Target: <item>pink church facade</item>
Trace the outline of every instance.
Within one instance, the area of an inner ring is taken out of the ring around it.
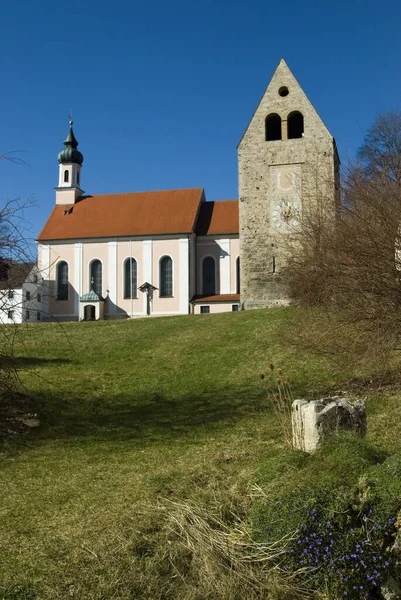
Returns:
[[[137,193],[85,196],[80,188],[80,172],[84,156],[78,151],[71,123],[70,130],[59,157],[59,185],[56,189],[56,204],[38,238],[38,266],[47,285],[45,313],[48,319],[73,320],[112,319],[222,312],[239,309],[239,248],[238,201],[206,202],[204,191],[200,188]]]

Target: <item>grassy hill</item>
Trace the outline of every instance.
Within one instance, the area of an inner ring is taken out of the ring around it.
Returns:
[[[249,491],[260,476],[261,468],[273,479],[276,467],[292,452],[283,445],[282,435],[268,400],[269,383],[260,377],[270,363],[281,367],[289,377],[295,397],[315,397],[345,383],[351,374],[334,373],[330,364],[289,346],[288,318],[295,313],[292,308],[262,311],[93,323],[43,324],[18,328],[15,352],[22,382],[32,398],[29,410],[38,414],[41,426],[25,435],[16,435],[4,443],[0,461],[0,600],[59,600],[67,598],[92,600],[237,598],[232,591],[207,594],[201,590],[199,565],[192,571],[189,558],[167,525],[166,508],[184,503],[217,509],[229,519],[232,513],[246,515],[250,505]],[[378,401],[376,396],[369,400],[370,437],[385,429],[387,446],[398,446],[394,414],[401,415],[393,397],[389,394]],[[184,579],[178,566],[184,564],[187,574]],[[394,416],[388,417],[390,405]]]

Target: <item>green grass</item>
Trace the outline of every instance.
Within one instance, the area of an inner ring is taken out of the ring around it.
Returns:
[[[0,600],[56,600],[68,598],[84,600],[173,599],[236,598],[234,591],[205,593],[193,554],[190,558],[166,524],[170,500],[217,508],[229,518],[231,511],[245,515],[249,507],[249,491],[263,463],[275,478],[291,452],[283,446],[281,433],[267,399],[268,383],[260,378],[270,362],[283,368],[290,379],[295,397],[315,397],[345,383],[350,374],[334,373],[329,363],[292,349],[285,343],[287,318],[295,309],[278,309],[227,314],[90,323],[44,324],[19,328],[16,357],[23,383],[33,398],[30,410],[38,413],[41,427],[5,443],[0,460]],[[370,401],[374,436],[384,429],[390,444],[397,445],[396,418],[388,417],[390,405],[399,419],[400,411],[394,398],[387,396],[381,406],[375,397]]]

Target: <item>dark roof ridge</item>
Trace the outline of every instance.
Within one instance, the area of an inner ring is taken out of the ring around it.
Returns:
[[[212,200],[206,202],[209,202],[238,202],[238,199],[218,199],[216,200]]]
[[[96,197],[103,196],[122,196],[127,195],[146,194],[150,194],[170,192],[187,191],[202,191],[205,189],[202,187],[191,187],[189,188],[179,188],[169,189],[151,190],[147,190],[127,192],[117,192],[101,193],[85,194],[82,198]]]

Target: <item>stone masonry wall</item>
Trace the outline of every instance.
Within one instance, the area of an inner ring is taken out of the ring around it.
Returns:
[[[267,89],[250,122],[238,147],[239,181],[240,251],[241,259],[241,299],[245,309],[283,304],[288,304],[290,300],[285,279],[285,266],[288,249],[287,241],[291,233],[280,227],[277,216],[278,212],[277,204],[280,199],[280,189],[288,189],[293,200],[297,199],[303,219],[307,218],[308,212],[319,203],[325,205],[330,212],[334,209],[335,197],[336,170],[335,164],[337,155],[334,140],[283,59],[279,64]],[[265,141],[265,119],[271,112],[281,115],[283,140]],[[300,111],[304,118],[304,136],[298,139],[285,139],[287,134],[287,116],[293,111]],[[284,97],[280,96],[278,90],[285,85],[290,92]],[[285,184],[280,188],[280,177],[287,178]]]

